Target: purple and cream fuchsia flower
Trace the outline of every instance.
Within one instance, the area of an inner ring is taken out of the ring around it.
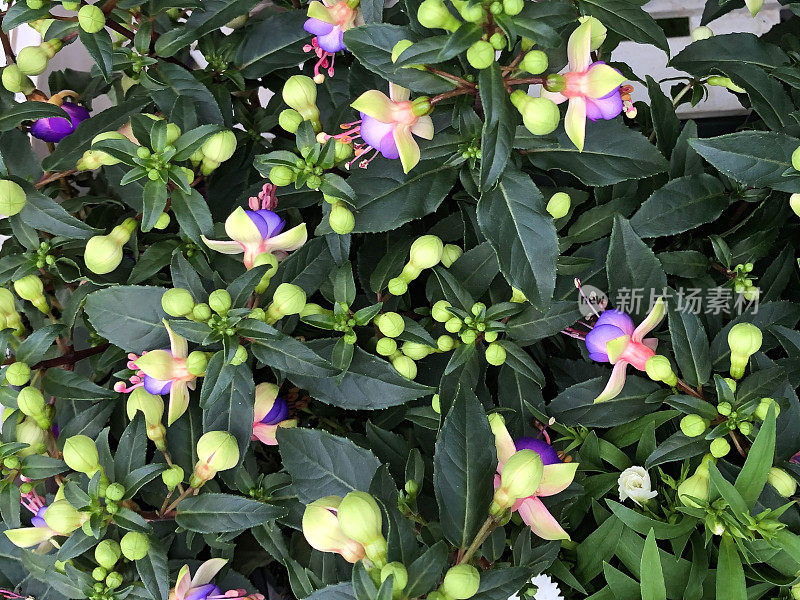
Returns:
[[[563,463],[553,448],[546,441],[535,438],[522,437],[515,442],[507,430],[504,420],[497,412],[489,415],[490,426],[494,435],[498,461],[497,474],[495,478],[495,487],[499,487],[503,466],[517,451],[532,450],[537,453],[542,460],[543,468],[543,476],[536,492],[530,496],[519,500],[512,506],[512,511],[517,511],[522,519],[531,529],[534,534],[546,540],[570,540],[569,535],[551,514],[540,498],[554,495],[563,491],[572,483],[578,467],[578,463]]]
[[[310,3],[307,14],[308,18],[303,27],[309,33],[315,36],[309,45],[304,46],[304,52],[314,52],[318,59],[314,67],[314,80],[317,84],[324,82],[324,75],[319,71],[324,68],[332,78],[334,74],[334,63],[335,53],[346,50],[343,38],[344,32],[356,26],[363,25],[364,21],[358,0],[340,0],[334,3],[327,0],[320,2],[315,0]]]
[[[279,427],[295,427],[298,420],[288,418],[290,410],[286,400],[278,396],[279,390],[277,385],[270,383],[262,383],[256,386],[255,395],[253,433],[252,440],[257,440],[267,445],[277,445],[276,433]]]
[[[570,37],[567,48],[569,65],[566,73],[554,78],[559,84],[554,86],[546,84],[550,89],[542,89],[542,96],[550,99],[557,103],[569,102],[565,120],[565,129],[568,136],[580,151],[584,149],[586,120],[613,119],[623,111],[623,103],[619,88],[625,79],[620,72],[602,62],[591,62],[591,41],[592,27],[590,21],[586,21],[575,30]]]
[[[175,587],[170,591],[169,600],[211,600],[234,599],[264,600],[264,596],[258,593],[248,594],[246,590],[241,589],[231,590],[224,592],[213,582],[214,578],[227,563],[227,559],[215,558],[203,562],[192,577],[188,565],[184,565],[179,572]]]
[[[429,115],[432,110],[428,97],[420,97],[411,102],[409,89],[389,83],[389,97],[377,90],[371,90],[364,93],[350,105],[360,113],[361,120],[341,126],[350,130],[333,137],[345,143],[353,143],[355,158],[347,166],[360,159],[359,166],[364,169],[379,154],[390,160],[400,159],[404,172],[408,173],[420,161],[420,151],[414,136],[429,140],[433,138],[433,123]],[[368,160],[361,157],[374,148],[375,152]],[[362,142],[354,142],[359,136]]]
[[[39,119],[31,126],[30,132],[32,136],[43,141],[54,143],[59,141],[72,134],[80,123],[89,118],[89,112],[85,107],[69,102],[64,102],[60,106],[67,114],[69,118],[59,117],[50,117]]]
[[[267,190],[266,185],[258,197],[251,197],[249,204],[251,210],[245,210],[239,207],[226,219],[225,229],[231,241],[211,240],[202,235],[203,242],[213,250],[226,254],[244,254],[243,263],[248,270],[253,268],[255,259],[260,255],[266,253],[272,254],[279,260],[285,259],[288,253],[302,246],[307,241],[307,231],[305,222],[284,232],[286,222],[276,213],[271,210],[277,203],[274,194],[275,190],[274,185]]]
[[[665,314],[665,305],[663,298],[659,298],[645,319],[635,329],[632,318],[620,310],[607,310],[600,314],[593,328],[584,337],[590,360],[598,362],[608,362],[614,365],[609,381],[604,389],[594,402],[601,402],[615,398],[622,390],[625,384],[626,370],[629,364],[638,370],[646,371],[646,362],[655,356],[657,342],[655,338],[644,339],[661,321]]]
[[[182,415],[188,407],[190,389],[194,389],[197,376],[189,372],[186,361],[188,354],[188,343],[186,339],[174,333],[166,321],[164,321],[170,340],[170,349],[161,349],[145,352],[140,356],[130,353],[128,367],[136,372],[130,379],[131,386],[125,386],[124,382],[117,382],[114,387],[115,391],[122,393],[128,393],[141,386],[150,393],[156,395],[169,394],[169,401],[167,422],[169,426]]]
[[[14,545],[24,548],[37,547],[37,552],[44,553],[53,547],[50,541],[52,537],[59,535],[56,531],[49,528],[44,517],[47,510],[46,500],[33,490],[25,494],[21,494],[21,505],[27,509],[34,515],[31,519],[31,527],[26,527],[6,530],[5,534]],[[60,487],[59,492],[61,498],[64,498]],[[58,494],[55,499],[60,499]]]

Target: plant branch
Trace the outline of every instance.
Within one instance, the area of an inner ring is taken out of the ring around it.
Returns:
[[[58,357],[41,361],[31,367],[31,370],[44,369],[67,364],[70,365],[84,359],[103,352],[108,348],[110,344],[106,343],[94,347],[75,352],[68,353]]]
[[[476,552],[488,537],[492,530],[497,526],[498,522],[493,516],[489,516],[484,523],[471,544],[467,550],[459,560],[457,564],[463,564],[468,563]]]

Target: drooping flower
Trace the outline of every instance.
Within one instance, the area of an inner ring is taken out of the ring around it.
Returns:
[[[226,219],[225,229],[231,241],[212,240],[202,236],[203,241],[209,248],[225,254],[235,254],[244,253],[243,261],[246,268],[251,269],[256,258],[261,254],[272,253],[279,261],[286,257],[289,251],[296,250],[307,241],[307,231],[305,222],[284,232],[286,221],[270,209],[276,208],[275,186],[267,183],[257,197],[251,197],[249,203],[251,210],[245,210],[239,207]]]
[[[14,545],[24,548],[37,546],[37,552],[46,552],[54,546],[49,542],[51,538],[60,534],[48,527],[44,517],[47,510],[47,505],[45,499],[36,493],[34,489],[25,494],[21,494],[21,504],[34,515],[31,519],[31,527],[26,527],[6,530],[5,534]],[[60,488],[58,493],[63,497]]]
[[[269,383],[262,383],[256,386],[254,410],[253,439],[268,445],[277,445],[276,432],[279,427],[295,427],[298,420],[289,418],[289,407],[286,400],[278,396],[279,389],[277,385]]]
[[[39,119],[31,126],[30,132],[32,136],[37,138],[46,142],[58,142],[73,133],[76,127],[83,121],[89,118],[89,111],[84,107],[80,105],[68,102],[64,102],[60,106],[67,114],[69,118],[57,117],[50,117]]]
[[[307,13],[309,17],[304,24],[304,30],[315,36],[309,44],[303,47],[305,52],[314,52],[318,59],[314,67],[314,79],[318,84],[325,80],[323,76],[319,69],[326,69],[330,77],[334,76],[334,61],[335,53],[346,49],[343,37],[344,32],[354,27],[364,23],[358,0],[340,0],[333,2],[326,0],[320,2],[315,0],[310,3]]]
[[[631,317],[623,312],[615,310],[607,310],[600,314],[593,328],[585,336],[585,343],[591,359],[597,362],[608,362],[614,365],[610,379],[603,391],[594,401],[598,402],[614,399],[622,390],[625,384],[627,364],[641,371],[645,371],[647,361],[654,356],[657,343],[655,338],[644,339],[661,321],[665,314],[665,304],[662,298],[659,298],[646,318],[635,329]]]
[[[432,139],[434,131],[432,121],[429,115],[432,110],[428,97],[420,97],[411,102],[409,90],[389,82],[389,97],[377,90],[366,91],[350,105],[360,112],[361,119],[355,122],[341,125],[347,132],[334,136],[322,135],[322,142],[331,137],[346,143],[353,143],[355,157],[347,166],[360,159],[359,166],[364,169],[379,154],[388,159],[400,159],[404,172],[408,173],[420,160],[420,151],[413,135],[426,139]],[[361,158],[373,148],[376,152],[368,159]],[[363,142],[354,142],[360,137]]]
[[[258,593],[248,594],[246,590],[241,589],[231,590],[224,592],[217,585],[213,583],[213,579],[226,564],[228,559],[214,558],[206,561],[200,565],[192,578],[188,565],[184,565],[179,572],[175,587],[170,591],[169,600],[208,600],[237,599],[264,600],[264,596]]]
[[[623,111],[623,103],[619,87],[626,80],[619,71],[600,61],[593,63],[591,57],[591,39],[592,27],[590,21],[586,21],[575,30],[570,37],[567,48],[569,65],[568,72],[554,79],[560,83],[550,91],[543,89],[541,95],[558,103],[570,101],[564,122],[566,133],[580,151],[584,149],[586,120],[613,119]]]
[[[131,385],[126,387],[124,382],[117,382],[114,387],[116,392],[127,393],[142,385],[149,393],[157,395],[169,394],[168,425],[170,425],[182,415],[188,407],[190,389],[194,389],[197,376],[190,373],[187,368],[188,344],[186,339],[174,333],[165,319],[164,324],[170,337],[170,349],[161,349],[145,352],[140,356],[130,353],[128,367],[136,372],[129,380]]]
[[[540,498],[554,495],[563,491],[572,483],[578,467],[578,463],[565,463],[561,461],[552,446],[543,440],[527,437],[520,438],[515,442],[506,428],[502,416],[494,412],[489,418],[491,428],[494,435],[498,461],[498,473],[495,477],[495,487],[499,486],[502,469],[511,456],[521,450],[532,450],[539,454],[543,464],[543,476],[536,492],[530,496],[519,500],[512,506],[512,511],[518,511],[520,516],[536,535],[547,540],[570,539],[568,534],[551,514]]]
[[[618,479],[618,487],[620,502],[623,502],[629,498],[634,501],[637,505],[641,505],[657,495],[657,491],[651,489],[651,481],[647,470],[640,466],[633,466],[624,470],[620,475]]]

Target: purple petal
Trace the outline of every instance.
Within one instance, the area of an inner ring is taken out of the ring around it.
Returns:
[[[345,49],[343,38],[343,29],[339,27],[333,27],[333,29],[328,33],[324,35],[318,35],[317,40],[320,48],[330,53],[335,53]]]
[[[170,392],[172,381],[161,381],[147,375],[145,375],[143,381],[145,390],[152,394],[157,395],[166,394]]]
[[[595,324],[595,327],[601,325],[613,325],[620,329],[628,335],[632,335],[634,331],[634,324],[632,318],[625,312],[614,309],[604,310],[598,318]]]
[[[245,210],[246,213],[257,227],[263,238],[267,239],[280,233],[285,228],[285,221],[279,215],[269,210],[263,209],[255,211]]]
[[[594,122],[600,119],[611,120],[618,116],[623,111],[623,104],[619,90],[620,89],[616,89],[602,98],[596,99],[586,98],[587,108],[587,117]]]
[[[530,437],[520,437],[515,442],[515,446],[517,451],[528,449],[535,451],[540,457],[544,465],[556,464],[561,462],[554,448],[541,439]]]
[[[213,583],[203,585],[194,588],[186,595],[184,600],[205,600],[211,596],[221,595],[222,593],[221,589]]]
[[[87,109],[79,105],[71,103],[65,103],[60,107],[68,114],[69,119],[61,117],[51,117],[37,120],[31,127],[31,135],[46,142],[57,142],[70,135],[81,122],[89,118],[89,113]]]
[[[314,18],[310,18],[305,21],[303,28],[309,33],[316,36],[323,36],[328,34],[332,31],[334,27],[332,24]]]
[[[260,422],[267,425],[274,425],[286,419],[289,412],[289,408],[286,400],[278,396],[270,410]]]
[[[31,518],[31,524],[35,527],[45,528],[48,527],[44,518],[44,515],[47,509],[46,505],[45,507],[38,509],[34,517]]]
[[[609,362],[606,343],[627,334],[623,330],[616,326],[608,324],[604,325],[597,325],[586,335],[585,342],[591,360],[598,362]]]
[[[383,123],[361,112],[361,116],[362,120],[360,132],[363,140],[370,146],[377,149],[386,159],[395,159],[399,158],[399,153],[393,135],[394,124]]]

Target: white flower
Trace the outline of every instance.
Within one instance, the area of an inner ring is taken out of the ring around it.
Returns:
[[[536,600],[564,600],[560,592],[559,586],[548,576],[544,574],[540,574],[531,579],[531,584],[538,588],[536,593],[533,598]]]
[[[648,473],[642,466],[633,466],[624,470],[620,475],[618,482],[620,501],[623,502],[628,498],[634,501],[637,505],[641,505],[648,500],[656,496],[658,492],[651,490],[651,481]]]

